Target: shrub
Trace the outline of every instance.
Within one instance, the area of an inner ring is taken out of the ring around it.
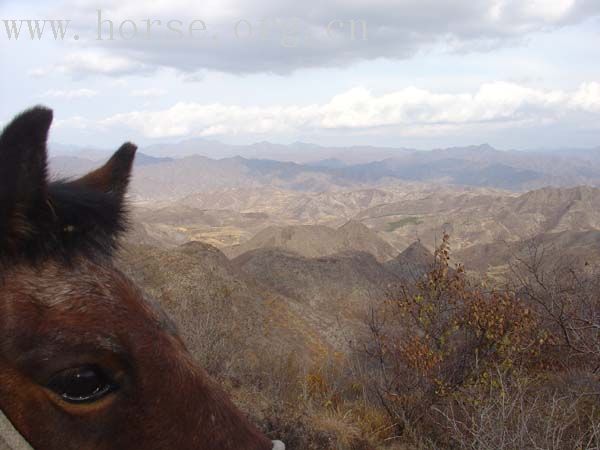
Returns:
[[[530,309],[508,291],[488,291],[470,284],[462,267],[451,268],[449,238],[445,235],[437,251],[430,272],[412,285],[403,286],[377,309],[372,311],[369,324],[370,336],[363,348],[377,372],[377,382],[372,385],[383,407],[397,424],[401,433],[406,425],[434,426],[430,423],[429,410],[449,396],[475,385],[492,383],[489,373],[494,367],[508,372],[518,366],[535,364],[546,339]]]

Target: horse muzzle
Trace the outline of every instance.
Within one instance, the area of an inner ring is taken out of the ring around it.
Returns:
[[[285,450],[285,445],[283,442],[276,440],[278,441],[272,441],[273,445],[273,446],[272,450]]]

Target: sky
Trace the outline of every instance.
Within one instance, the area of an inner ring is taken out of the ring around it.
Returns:
[[[328,145],[376,145],[424,149],[486,143],[502,149],[568,148],[600,146],[600,0],[303,0],[209,0],[200,2],[189,0],[54,0],[0,0],[0,124],[4,124],[17,112],[40,103],[56,111],[51,141],[77,146],[112,147],[128,140],[144,145],[198,138],[241,144],[267,140],[285,144],[299,141]],[[35,30],[35,19],[45,26],[39,39]]]

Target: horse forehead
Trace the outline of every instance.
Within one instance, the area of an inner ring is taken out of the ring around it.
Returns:
[[[50,261],[38,267],[20,267],[9,273],[5,281],[4,292],[8,294],[7,298],[17,298],[21,301],[31,302],[51,310],[68,311],[88,314],[92,316],[117,310],[135,312],[132,317],[143,317],[151,320],[171,334],[176,334],[175,326],[156,301],[148,298],[124,275],[112,266],[99,264],[86,260],[82,260],[67,266],[58,262]]]
[[[42,306],[51,307],[68,306],[73,304],[92,300],[101,301],[106,304],[121,304],[135,294],[122,274],[111,268],[83,261],[67,266],[54,261],[49,261],[36,267],[22,266],[16,268],[7,275],[4,288],[10,295],[23,297]]]

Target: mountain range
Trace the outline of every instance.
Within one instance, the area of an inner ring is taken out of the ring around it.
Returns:
[[[127,239],[130,243],[155,247],[166,251],[190,242],[200,241],[220,249],[226,257],[236,259],[253,252],[280,250],[308,259],[333,257],[349,253],[370,254],[380,266],[396,263],[396,272],[411,264],[410,260],[397,260],[398,254],[410,248],[418,256],[435,248],[444,233],[450,233],[454,257],[470,270],[495,273],[506,268],[510,258],[524,253],[535,241],[585,260],[593,260],[600,226],[600,182],[600,149],[526,152],[497,150],[485,145],[423,151],[372,147],[330,148],[298,143],[286,146],[265,142],[249,146],[228,146],[208,141],[189,141],[184,144],[144,148],[137,157],[132,184],[131,208],[134,223]],[[70,149],[56,152],[51,161],[51,171],[62,176],[74,176],[96,167],[102,151]],[[234,153],[245,155],[216,159],[194,153]],[[305,157],[294,161],[259,159],[265,156],[292,159],[301,152]]]
[[[325,148],[308,144],[296,144],[289,146],[261,143],[250,146],[228,146],[216,143],[206,152],[207,142],[185,142],[185,147],[168,145],[143,149],[136,167],[133,190],[137,199],[147,201],[179,199],[194,193],[219,189],[273,187],[299,191],[322,192],[337,189],[354,189],[380,186],[392,183],[409,182],[496,188],[514,191],[523,191],[548,186],[600,185],[600,149],[535,152],[497,150],[488,145],[482,145],[425,151],[371,147]],[[91,160],[97,160],[101,152],[81,149],[79,153],[71,149],[67,152],[54,151],[51,166],[70,176],[89,169]],[[215,155],[232,155],[237,155],[214,159]],[[201,154],[213,154],[213,158]],[[352,155],[363,155],[359,159]]]
[[[383,262],[393,258],[397,253],[394,247],[381,238],[373,231],[360,222],[350,221],[336,229],[321,225],[272,226],[261,231],[249,240],[239,245],[227,248],[223,251],[230,257],[235,257],[256,249],[275,248],[283,249],[294,252],[306,258],[327,256],[347,251],[357,251],[367,253],[375,257],[378,261]]]

